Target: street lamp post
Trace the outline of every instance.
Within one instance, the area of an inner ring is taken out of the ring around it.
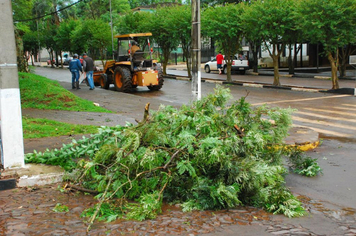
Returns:
[[[192,0],[191,7],[192,5],[192,44],[191,48],[192,54],[192,95],[194,100],[200,100],[201,98],[201,41],[200,34],[201,30],[200,19],[200,0]]]

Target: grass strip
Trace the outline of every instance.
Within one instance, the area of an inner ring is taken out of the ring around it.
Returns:
[[[60,136],[65,136],[81,134],[93,134],[98,132],[98,127],[91,125],[85,125],[71,124],[45,119],[23,117],[22,121],[23,125],[23,131],[24,139],[35,138],[53,137]]]
[[[19,72],[19,81],[21,96],[21,104],[22,108],[31,108],[40,109],[57,110],[78,111],[93,112],[97,112],[112,113],[112,111],[106,109],[101,107],[96,106],[90,101],[82,99],[65,89],[60,85],[58,81],[54,81],[44,77],[37,75],[29,73],[25,73]]]

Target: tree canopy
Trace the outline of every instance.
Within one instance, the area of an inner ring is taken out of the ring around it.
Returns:
[[[16,36],[24,42],[25,52],[35,56],[38,52],[35,40],[39,48],[46,48],[50,54],[51,58],[57,58],[55,54],[60,55],[62,51],[68,51],[72,53],[81,53],[89,51],[102,60],[112,52],[111,38],[111,17],[112,21],[113,34],[145,32],[152,32],[154,42],[158,43],[162,63],[165,72],[171,51],[181,45],[189,72],[189,65],[191,34],[191,15],[189,1],[180,5],[176,2],[171,3],[160,0],[134,0],[127,2],[123,0],[111,0],[112,15],[110,15],[110,0],[75,1],[69,0],[12,0],[13,12],[16,28],[22,32]],[[321,43],[330,62],[332,69],[333,88],[338,88],[337,73],[339,49],[356,42],[355,0],[332,0],[328,1],[318,0],[267,0],[241,1],[207,0],[202,2],[202,35],[206,38],[212,38],[216,42],[215,46],[223,51],[226,57],[228,69],[227,81],[231,81],[231,57],[238,52],[243,37],[249,42],[254,51],[254,58],[257,62],[257,51],[254,46],[263,44],[273,60],[274,76],[273,85],[280,86],[278,61],[286,46],[299,41],[317,43]],[[150,12],[141,11],[137,8],[134,12],[132,9],[139,6],[150,7]],[[346,64],[344,60],[343,69]]]
[[[302,0],[299,5],[297,14],[299,19],[298,24],[299,28],[304,32],[310,42],[317,43],[321,43],[324,47],[325,54],[329,60],[332,70],[332,88],[338,90],[339,86],[337,74],[339,48],[356,42],[356,0],[330,0],[326,1],[320,0]]]
[[[215,7],[207,7],[202,14],[202,33],[204,36],[213,38],[218,44],[222,51],[225,56],[225,60],[227,64],[227,81],[230,82],[232,81],[231,76],[231,67],[233,58],[235,54],[237,54],[241,47],[241,41],[243,36],[242,19],[241,17],[243,13],[244,9],[244,5],[240,4],[228,4],[224,6],[220,5]]]
[[[274,80],[273,85],[280,86],[278,61],[281,54],[284,50],[287,43],[293,35],[291,29],[295,28],[295,22],[293,12],[294,6],[296,1],[292,0],[257,0],[247,7],[243,16],[244,30],[249,39],[254,40],[262,40],[273,61],[274,71]]]

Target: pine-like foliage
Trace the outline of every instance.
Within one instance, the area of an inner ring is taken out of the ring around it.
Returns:
[[[27,155],[27,161],[61,165],[72,173],[71,181],[85,188],[98,191],[96,198],[100,201],[95,208],[86,211],[86,215],[91,215],[93,219],[103,217],[110,220],[120,217],[142,220],[155,217],[161,210],[162,201],[181,204],[184,211],[231,208],[244,204],[262,207],[274,213],[282,213],[290,217],[303,215],[304,211],[300,203],[284,185],[284,175],[287,171],[282,164],[282,157],[288,152],[281,147],[291,125],[291,109],[260,107],[252,107],[243,98],[228,106],[228,102],[231,98],[229,89],[217,87],[214,94],[209,95],[200,100],[177,109],[170,106],[162,106],[147,119],[136,125],[118,126],[114,128],[103,127],[99,133],[88,139],[84,139],[65,146],[61,150]]]

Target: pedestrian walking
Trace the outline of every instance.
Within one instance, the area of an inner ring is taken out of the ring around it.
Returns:
[[[72,89],[80,89],[79,84],[79,79],[80,75],[79,72],[83,73],[82,66],[79,59],[78,58],[78,54],[74,54],[72,59],[69,64],[69,69],[72,74]]]
[[[219,69],[219,74],[222,74],[222,65],[224,58],[222,54],[221,53],[220,51],[219,53],[216,57],[217,65],[218,71]]]
[[[93,59],[90,57],[85,53],[83,55],[83,67],[85,74],[86,72],[86,77],[90,87],[90,90],[94,90],[95,88],[93,79],[94,63]]]

